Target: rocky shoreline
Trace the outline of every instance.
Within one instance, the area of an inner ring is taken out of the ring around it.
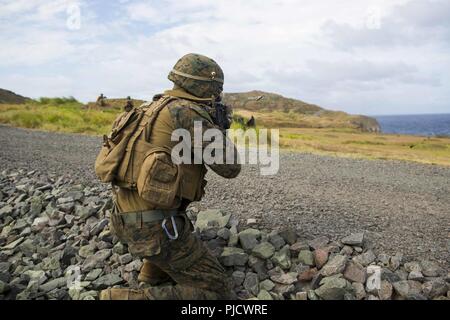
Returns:
[[[112,286],[138,287],[137,275],[142,263],[140,259],[135,259],[109,230],[108,219],[112,205],[109,187],[105,185],[86,186],[74,183],[70,178],[44,173],[19,169],[2,171],[0,178],[0,299],[73,299],[78,300],[97,299],[99,290]],[[425,260],[414,261],[404,258],[402,254],[389,255],[374,251],[374,242],[363,232],[352,233],[336,242],[324,236],[313,239],[302,239],[296,229],[267,230],[253,218],[244,223],[231,214],[225,214],[218,210],[200,210],[193,208],[188,212],[195,224],[197,233],[226,268],[238,296],[242,299],[291,299],[302,300],[333,299],[383,300],[394,299],[450,299],[450,278],[448,266]]]

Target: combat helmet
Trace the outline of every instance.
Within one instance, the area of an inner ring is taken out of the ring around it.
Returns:
[[[194,96],[201,98],[217,98],[223,90],[224,76],[223,72],[219,65],[212,59],[199,54],[189,53],[180,58],[168,75],[168,79]]]

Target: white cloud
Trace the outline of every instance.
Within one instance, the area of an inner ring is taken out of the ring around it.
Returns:
[[[388,113],[393,109],[406,110],[412,105],[410,112],[419,112],[426,106],[441,112],[450,97],[448,92],[450,63],[448,41],[450,15],[444,0],[369,0],[315,1],[311,0],[249,1],[230,0],[142,1],[97,2],[81,1],[82,27],[77,31],[67,30],[65,8],[70,1],[1,1],[2,30],[9,30],[0,34],[0,40],[5,50],[0,51],[0,86],[28,95],[33,82],[39,80],[40,95],[73,95],[86,101],[91,100],[101,91],[110,96],[132,96],[148,98],[171,85],[166,74],[180,56],[191,51],[209,55],[221,64],[225,71],[226,91],[241,91],[258,89],[276,92],[334,109],[340,109],[360,113]],[[434,97],[421,104],[419,96],[412,104],[410,97],[416,97],[418,91]],[[17,81],[10,82],[13,77],[31,79],[22,85]],[[53,79],[71,79],[58,86]],[[379,19],[379,28],[368,19]]]

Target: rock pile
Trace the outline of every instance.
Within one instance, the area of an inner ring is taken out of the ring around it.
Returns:
[[[216,256],[227,269],[234,282],[235,290],[240,298],[245,299],[257,298],[266,300],[279,299],[310,300],[326,299],[327,300],[354,299],[383,300],[398,299],[450,299],[450,273],[431,261],[404,261],[401,253],[391,256],[384,254],[377,254],[367,246],[364,233],[355,233],[343,238],[339,241],[332,241],[325,236],[308,240],[299,238],[294,230],[287,228],[280,232],[274,231],[266,232],[253,228],[240,230],[238,222],[228,215],[224,217],[219,210],[208,210],[198,213],[196,225],[201,237]]]
[[[35,171],[16,170],[0,172],[0,299],[97,299],[99,290],[107,287],[116,286],[138,287],[137,277],[142,261],[131,256],[126,245],[122,244],[109,230],[108,219],[112,205],[109,187],[104,185],[94,186],[75,185],[67,178],[53,178]],[[287,299],[306,300],[329,299],[450,299],[448,270],[431,261],[405,261],[400,253],[394,255],[376,254],[366,240],[364,233],[355,233],[337,241],[322,237],[311,239],[300,238],[296,231],[288,228],[280,231],[259,230],[254,220],[249,227],[242,227],[234,216],[224,214],[219,210],[209,210],[198,212],[193,207],[188,213],[194,221],[197,233],[226,268],[238,296],[243,299]]]

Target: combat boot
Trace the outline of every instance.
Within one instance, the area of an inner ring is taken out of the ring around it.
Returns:
[[[142,267],[138,276],[138,280],[139,282],[143,282],[151,285],[154,286],[161,284],[170,280],[170,276],[154,264],[150,263],[147,259],[144,259],[144,262]]]

